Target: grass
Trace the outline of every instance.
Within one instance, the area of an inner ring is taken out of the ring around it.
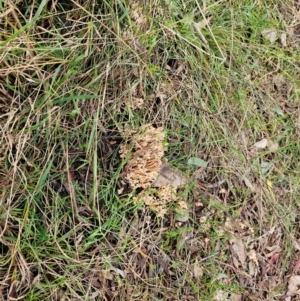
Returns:
[[[292,277],[298,274],[299,248],[299,131],[300,127],[299,86],[299,13],[293,1],[190,1],[152,0],[144,6],[138,1],[26,1],[1,0],[0,76],[0,299],[7,300],[254,300],[293,300],[295,292],[290,285]],[[126,140],[123,133],[126,126],[136,129],[148,123],[165,129],[167,149],[165,159],[189,180],[177,197],[188,201],[188,218],[182,221],[176,213],[176,203],[170,203],[165,218],[160,218],[146,204],[134,202],[135,191],[130,188],[124,177],[124,163],[119,156],[120,147]],[[207,163],[207,167],[189,165],[187,160],[194,157]],[[267,138],[269,145],[259,149],[254,144]],[[272,42],[266,30],[270,30],[277,38]]]

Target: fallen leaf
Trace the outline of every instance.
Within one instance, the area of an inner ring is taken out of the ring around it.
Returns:
[[[15,280],[10,286],[8,296],[9,299],[17,300],[18,298],[17,287],[17,283]]]
[[[300,293],[300,289],[297,287],[300,286],[300,275],[294,275],[296,276],[291,276],[288,282],[288,290],[287,294],[290,295],[299,295]]]
[[[91,280],[91,285],[95,287],[96,288],[101,288],[103,286],[102,283],[102,282],[99,277],[93,277]]]
[[[244,243],[241,238],[238,238],[236,237],[231,240],[232,245],[232,249],[237,256],[239,260],[243,267],[245,266],[246,259],[247,257],[245,248]]]
[[[125,278],[126,275],[125,272],[120,269],[116,268],[112,266],[111,265],[110,270],[111,270],[115,272],[123,278]]]
[[[243,179],[245,184],[251,191],[255,191],[255,188],[252,184],[248,178],[244,177]]]
[[[41,283],[42,276],[43,275],[39,274],[38,275],[34,277],[32,281],[32,285],[41,290],[43,289]]]
[[[267,258],[272,257],[275,253],[279,253],[283,250],[282,249],[281,247],[277,245],[272,245],[274,246],[266,247],[266,249],[270,251],[270,252],[266,254],[266,256]]]
[[[300,241],[298,240],[299,241],[295,241],[294,244],[294,248],[298,251],[300,251]]]
[[[194,165],[199,167],[203,167],[206,168],[208,164],[209,163],[199,158],[195,157],[190,157],[192,158],[189,158],[187,163],[190,165]]]
[[[278,89],[282,88],[282,86],[286,85],[286,81],[284,76],[282,74],[278,74],[274,76],[272,80],[273,85],[276,86],[277,90]]]
[[[268,139],[265,138],[255,143],[254,146],[255,147],[259,149],[263,149],[267,147],[268,143]]]
[[[161,274],[163,273],[161,272],[165,272],[167,276],[168,275],[170,274],[170,273],[168,265],[168,256],[163,256],[165,257],[158,256],[157,259],[157,261],[160,267],[159,268],[159,269],[158,273]]]
[[[273,185],[272,181],[268,179],[267,182],[267,186],[270,191],[272,190]]]
[[[224,291],[221,289],[219,289],[215,294],[212,299],[212,300],[217,301],[229,301],[228,297],[226,295],[225,291]]]
[[[184,185],[186,183],[186,179],[178,172],[171,168],[169,164],[165,162],[162,165],[159,172],[159,175],[156,180],[152,183],[152,187],[158,187],[167,186],[169,185],[176,188],[177,187]]]
[[[256,277],[258,273],[258,269],[259,270],[257,266],[253,261],[249,261],[248,266],[248,273],[252,278],[253,276]]]
[[[262,161],[261,164],[261,170],[262,174],[265,174],[269,172],[273,166],[272,162]]]
[[[293,270],[292,269],[293,274],[297,273],[300,267],[300,260],[298,260],[295,264]]]
[[[274,43],[277,39],[277,30],[275,29],[265,29],[267,30],[263,30],[262,33],[263,36],[272,43]]]
[[[203,276],[203,268],[199,266],[198,261],[196,261],[193,267],[193,276],[197,279],[201,279]]]
[[[273,254],[269,260],[268,263],[270,264],[274,264],[277,260],[279,256],[279,254],[277,253],[275,254]]]
[[[276,114],[282,117],[284,116],[284,113],[280,107],[276,107],[272,110],[274,110]]]
[[[276,142],[274,142],[270,140],[268,140],[268,142],[267,146],[269,151],[274,152],[279,148],[279,144]]]
[[[286,33],[282,33],[280,36],[280,40],[283,47],[286,47],[287,45],[287,34]]]
[[[242,295],[238,293],[232,293],[230,297],[230,301],[242,301]]]

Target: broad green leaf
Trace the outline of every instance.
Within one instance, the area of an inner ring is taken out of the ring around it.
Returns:
[[[202,159],[195,157],[191,157],[190,160],[189,158],[187,163],[190,165],[194,165],[199,167],[203,167],[206,168],[208,164],[207,162]]]

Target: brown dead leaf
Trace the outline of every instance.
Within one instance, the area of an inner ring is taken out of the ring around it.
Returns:
[[[273,255],[272,255],[268,262],[269,264],[273,264],[276,263],[277,260],[279,256],[279,254],[275,254]]]
[[[11,285],[9,290],[9,294],[8,295],[9,299],[13,300],[17,300],[18,298],[17,287],[17,283],[15,280]]]
[[[186,179],[178,172],[171,168],[169,164],[165,162],[166,163],[163,163],[160,169],[159,174],[156,180],[152,183],[152,187],[158,187],[167,186],[169,185],[173,187],[179,187],[185,184],[186,183]]]
[[[256,276],[259,271],[259,265],[256,252],[255,250],[251,249],[248,254],[247,254],[250,261],[248,263],[248,271],[251,276]]]
[[[91,285],[95,287],[96,288],[102,288],[103,285],[101,279],[98,277],[93,277],[91,280]]]
[[[300,288],[299,290],[300,282],[300,275],[294,275],[296,276],[291,276],[288,282],[288,290],[287,295],[290,296],[296,295],[300,295]]]
[[[169,267],[168,262],[168,257],[166,256],[163,257],[159,256],[157,257],[157,261],[159,265],[159,269],[158,273],[161,274],[163,272],[167,273],[166,274],[166,275],[170,275]]]
[[[272,80],[273,85],[276,86],[276,87],[279,91],[282,87],[282,86],[286,85],[286,81],[283,75],[282,74],[278,74],[274,76]]]
[[[242,295],[238,293],[232,293],[230,297],[230,301],[242,301]]]
[[[226,295],[225,291],[221,289],[217,290],[217,291],[213,297],[212,300],[217,301],[230,301]]]
[[[193,276],[197,279],[201,279],[203,276],[203,269],[199,264],[197,260],[196,261],[193,266]]]
[[[275,29],[265,29],[267,30],[263,30],[262,33],[263,36],[272,43],[274,43],[277,39],[277,30]]]
[[[34,277],[31,284],[34,286],[35,286],[40,289],[42,289],[42,286],[40,284],[41,278],[42,280],[42,276],[43,275],[39,274],[38,275]]]
[[[258,149],[263,149],[267,147],[268,143],[268,139],[265,138],[255,143],[254,146],[255,147]]]
[[[300,260],[297,260],[293,268],[292,273],[295,274],[297,273],[300,267]]]
[[[115,273],[119,275],[123,278],[125,278],[126,274],[123,270],[116,268],[112,266],[111,265],[110,270],[115,272]]]
[[[287,47],[287,33],[282,33],[280,36],[280,40],[283,47]]]
[[[235,254],[238,258],[243,267],[245,266],[246,259],[247,257],[245,248],[244,243],[242,239],[238,237],[233,237],[235,238],[231,239],[232,247],[232,249]]]
[[[274,141],[269,140],[267,146],[269,151],[274,152],[279,148],[279,144],[276,142],[272,142]]]
[[[248,264],[248,273],[251,277],[252,276],[256,277],[259,271],[259,269],[253,261],[250,261]]]
[[[91,285],[92,285],[97,288],[102,288],[102,289],[106,287],[106,280],[113,280],[114,276],[113,275],[110,271],[111,270],[101,270],[90,279]]]
[[[270,252],[266,254],[266,257],[269,258],[273,256],[273,255],[281,252],[282,250],[282,248],[281,247],[277,245],[274,245],[270,247],[266,247],[266,249],[270,251]]]
[[[244,182],[247,187],[253,192],[256,190],[254,186],[252,184],[248,178],[244,177],[243,178]]]

